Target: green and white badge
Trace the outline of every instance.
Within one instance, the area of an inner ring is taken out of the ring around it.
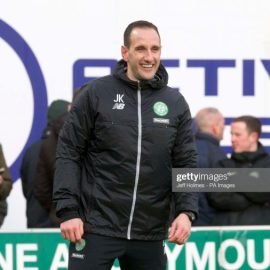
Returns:
[[[80,251],[83,250],[86,244],[86,242],[83,238],[78,242],[76,242],[75,247],[76,251]]]
[[[153,109],[156,115],[161,116],[163,116],[167,115],[169,110],[168,111],[168,106],[163,102],[159,101],[157,102],[153,105]]]

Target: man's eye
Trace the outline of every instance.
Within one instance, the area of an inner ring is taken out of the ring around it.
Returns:
[[[152,51],[157,52],[160,50],[158,47],[154,47],[156,48],[152,48]]]

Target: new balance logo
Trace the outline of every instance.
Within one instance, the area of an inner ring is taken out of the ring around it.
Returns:
[[[115,103],[112,109],[123,110],[124,109],[125,105],[124,103]]]
[[[123,94],[121,95],[122,94],[117,94],[116,97],[116,99],[112,101],[114,102],[115,102],[115,103],[112,108],[112,109],[123,110],[125,106],[124,100],[123,99],[124,95]]]

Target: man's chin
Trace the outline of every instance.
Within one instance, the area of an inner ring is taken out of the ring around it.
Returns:
[[[153,79],[155,74],[142,74],[141,73],[140,80],[152,80]]]

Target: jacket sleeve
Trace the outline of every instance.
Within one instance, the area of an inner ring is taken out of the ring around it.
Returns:
[[[246,209],[251,203],[249,199],[243,194],[245,193],[235,192],[211,192],[207,193],[207,197],[210,205],[217,210],[232,211],[240,211]],[[226,158],[226,159],[221,160],[216,163],[215,167],[220,168],[235,168],[235,165],[230,159]]]
[[[253,203],[261,205],[270,206],[270,193],[268,192],[244,192],[243,194]]]
[[[62,221],[77,217],[80,217],[79,211],[80,207],[80,195],[81,191],[80,188],[81,168],[91,135],[94,122],[94,112],[93,103],[91,99],[91,91],[83,91],[77,98],[69,114],[59,135],[56,153],[56,163],[54,181],[53,200],[56,204],[56,214]]]
[[[20,169],[20,174],[22,186],[23,196],[24,194],[25,199],[27,199],[29,195],[29,181],[27,173],[28,170],[29,172],[28,160],[28,156],[29,148],[23,157]]]
[[[211,206],[218,210],[235,211],[240,211],[245,209],[251,204],[249,200],[245,197],[243,193],[233,192],[213,192],[211,193],[207,193],[207,197]]]
[[[181,112],[179,116],[179,120],[176,139],[172,153],[172,166],[175,168],[195,168],[197,163],[197,153],[195,144],[194,137],[192,130],[192,120],[190,112],[188,105],[182,96],[177,105],[179,109],[181,107]],[[172,194],[175,206],[175,217],[178,216],[181,212],[188,211],[192,211],[197,217],[198,213],[198,194],[193,192],[176,192]]]
[[[0,167],[3,168],[4,168],[4,173],[2,174],[3,180],[2,184],[0,186],[0,200],[3,200],[7,198],[10,193],[10,192],[12,188],[12,182],[7,165],[6,164],[6,163],[2,149],[2,147],[0,144]]]
[[[34,182],[34,194],[37,199],[44,209],[50,210],[52,203],[53,180],[54,174],[55,160],[57,140],[57,136],[53,129],[49,136],[42,141],[40,152],[35,175]]]

